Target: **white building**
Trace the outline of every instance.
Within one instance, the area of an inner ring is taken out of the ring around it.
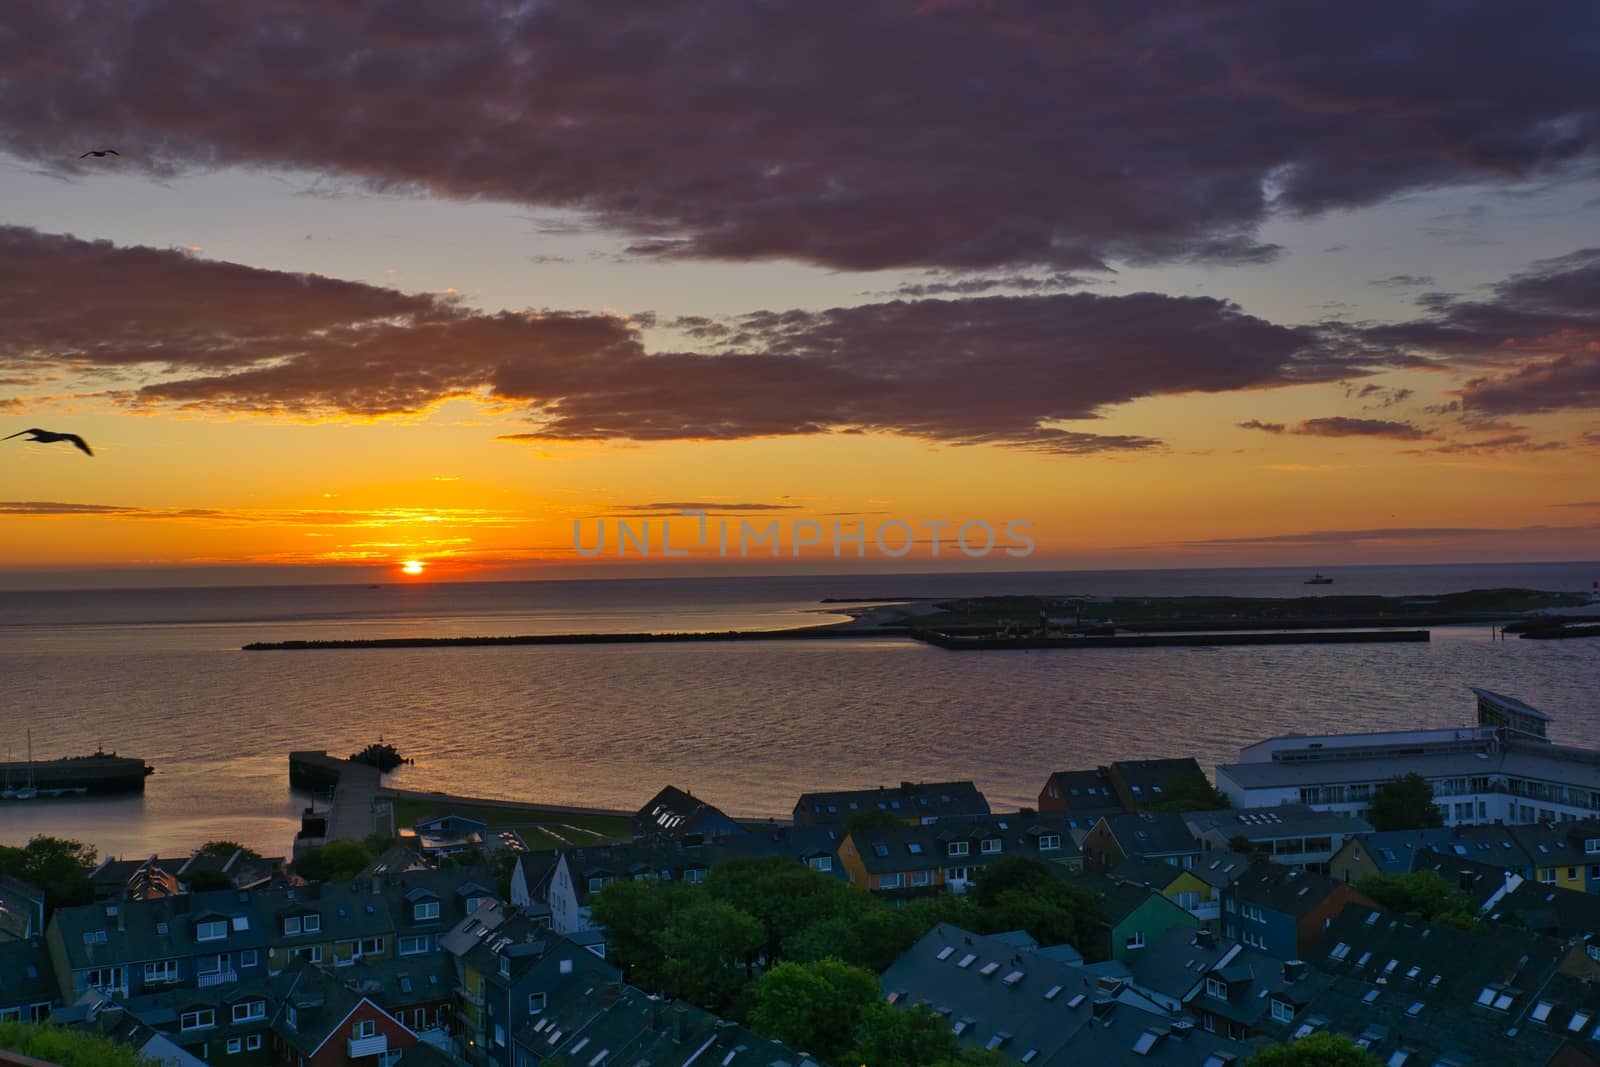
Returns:
[[[1321,810],[1366,817],[1374,788],[1412,771],[1429,781],[1448,825],[1532,823],[1593,817],[1600,813],[1600,752],[1552,744],[1545,735],[1550,718],[1519,701],[1476,688],[1478,725],[1464,728],[1338,735],[1277,737],[1241,749],[1240,762],[1216,767],[1216,784],[1236,808],[1267,807],[1300,802]]]

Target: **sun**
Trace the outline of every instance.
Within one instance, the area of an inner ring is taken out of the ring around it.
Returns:
[[[424,566],[423,562],[416,560],[406,560],[401,565],[401,569],[404,574],[415,576],[420,575],[424,572]]]

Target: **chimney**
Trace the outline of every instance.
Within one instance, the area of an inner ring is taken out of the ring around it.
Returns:
[[[602,997],[602,1002],[607,1005],[613,1004],[619,999],[621,992],[621,982],[617,981],[608,981],[604,987]]]
[[[1464,890],[1471,891],[1476,878],[1471,871],[1464,869],[1458,871],[1458,887]]]
[[[683,1004],[676,1004],[672,1009],[673,1038],[676,1043],[682,1043],[687,1039],[688,1027],[688,1010]]]
[[[1103,1021],[1108,1020],[1116,1002],[1108,997],[1096,997],[1092,1004],[1092,1018],[1096,1021]]]
[[[1211,949],[1215,947],[1215,938],[1212,931],[1204,929],[1196,929],[1192,944],[1200,948]]]
[[[374,873],[370,879],[370,887],[373,895],[379,895],[382,891],[382,875]]]
[[[664,1029],[666,1024],[665,1013],[665,1002],[658,996],[652,995],[650,999],[651,1003],[650,1015],[651,1019],[651,1029],[658,1032]]]
[[[1305,976],[1307,964],[1303,961],[1297,960],[1285,961],[1283,968],[1283,977],[1286,982],[1297,982]]]

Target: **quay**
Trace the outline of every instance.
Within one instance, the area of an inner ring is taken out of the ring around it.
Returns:
[[[375,832],[380,806],[378,795],[381,783],[381,771],[367,764],[328,756],[325,751],[294,751],[289,754],[289,770],[291,787],[331,796],[331,805],[325,817],[327,839],[363,839]]]
[[[914,635],[919,639],[941,648],[954,651],[988,651],[1176,647],[1428,642],[1432,634],[1427,630],[1319,631],[1192,633],[1152,633],[1111,636],[1028,636],[1014,637],[954,634],[942,631],[923,630]]]

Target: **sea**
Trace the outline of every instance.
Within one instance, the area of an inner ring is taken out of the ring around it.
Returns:
[[[382,737],[416,762],[386,777],[394,787],[547,803],[635,809],[667,783],[688,789],[737,816],[785,818],[803,791],[972,778],[998,809],[1033,804],[1049,773],[1130,758],[1194,755],[1208,769],[1259,739],[1282,734],[1462,725],[1473,718],[1472,685],[1516,696],[1551,715],[1557,741],[1600,747],[1600,640],[1494,640],[1489,626],[1435,628],[1430,643],[952,653],[891,636],[844,641],[242,652],[247,642],[301,639],[775,629],[837,619],[851,600],[1008,594],[1127,596],[1369,594],[1424,596],[1485,587],[1588,591],[1600,563],[1334,567],[1332,586],[1306,587],[1302,568],[825,576],[0,592],[0,742],[14,759],[49,759],[104,750],[143,758],[156,768],[142,796],[0,802],[0,844],[49,833],[93,843],[103,856],[181,855],[209,839],[235,839],[271,855],[287,855],[308,797],[288,788],[287,753],[304,748],[345,756]]]

